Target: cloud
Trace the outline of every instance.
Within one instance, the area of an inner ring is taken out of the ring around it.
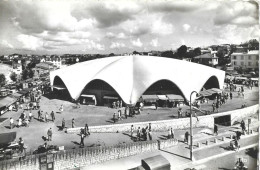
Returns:
[[[87,40],[85,41],[86,45],[84,45],[88,48],[86,49],[92,49],[93,51],[93,49],[101,51],[105,50],[105,46],[99,43],[97,43],[92,40]]]
[[[162,1],[154,2],[153,0],[153,2],[149,4],[149,6],[151,9],[151,11],[160,12],[166,13],[175,11],[180,12],[187,12],[194,11],[200,8],[203,3],[202,1],[195,1],[197,2],[191,1]]]
[[[216,9],[216,13],[214,18],[213,20],[216,25],[222,25],[227,24],[238,25],[243,26],[254,25],[258,24],[258,18],[259,20],[258,13],[258,8],[257,4],[252,3],[248,2],[237,1],[237,2],[232,1],[232,2],[233,3],[229,2],[224,3]]]
[[[119,39],[125,39],[128,37],[124,34],[126,33],[120,32],[119,34],[111,33],[113,32],[109,32],[107,33],[106,33],[105,37],[106,37],[110,39],[116,38]]]
[[[168,35],[173,33],[173,25],[170,23],[166,23],[161,21],[163,20],[159,19],[155,21],[152,26],[151,32],[155,34],[164,35]]]
[[[157,47],[158,45],[158,39],[154,39],[153,40],[152,39],[150,43],[153,47]]]
[[[105,28],[114,26],[119,25],[119,24],[128,20],[131,20],[135,18],[134,15],[140,10],[138,5],[134,2],[124,1],[114,1],[110,0],[112,1],[93,2],[87,5],[82,9],[80,10],[76,8],[75,9],[72,13],[75,17],[79,18],[92,17],[97,21],[97,26],[100,28]]]
[[[140,41],[139,37],[137,40],[133,40],[131,41],[132,45],[138,47],[142,47],[143,45],[144,44]]]
[[[2,46],[6,48],[12,49],[15,47],[7,41],[6,40],[2,40],[0,44]]]
[[[38,38],[30,35],[21,34],[17,36],[17,40],[22,43],[22,49],[29,50],[30,50],[34,51],[43,46],[43,42]]]
[[[189,31],[190,27],[190,25],[188,24],[183,24],[183,28],[185,32]]]
[[[115,48],[120,48],[125,47],[125,44],[124,43],[112,42],[112,45],[111,43],[110,48],[114,49]]]

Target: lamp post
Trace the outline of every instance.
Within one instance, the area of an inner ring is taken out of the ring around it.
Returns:
[[[193,93],[199,94],[195,91],[192,91],[190,95],[190,159],[192,162],[193,158],[193,138],[192,123],[192,106],[191,108],[192,105],[191,99],[192,100],[191,98]]]

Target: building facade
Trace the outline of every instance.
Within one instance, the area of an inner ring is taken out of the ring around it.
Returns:
[[[249,68],[254,69],[259,67],[259,51],[257,50],[251,50],[253,51],[243,52],[236,52],[232,54],[231,55],[231,61],[232,67],[236,68],[238,67]]]

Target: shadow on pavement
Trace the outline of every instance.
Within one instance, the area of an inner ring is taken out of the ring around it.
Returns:
[[[77,145],[81,145],[79,143],[75,141],[70,141],[73,143]]]
[[[190,159],[190,158],[177,154],[171,152],[161,149],[159,150],[162,151],[176,156],[181,157],[185,159],[191,160]]]

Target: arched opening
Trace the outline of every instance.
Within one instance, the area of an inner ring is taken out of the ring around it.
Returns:
[[[165,106],[171,107],[175,107],[185,103],[186,102],[184,96],[182,92],[177,85],[172,82],[168,80],[160,80],[151,85],[143,94],[143,98],[146,95],[156,95],[158,98],[155,103],[155,100],[149,100],[151,101],[150,104],[148,99],[146,103],[144,99],[144,103],[148,105],[151,104],[155,104],[161,107],[167,107]],[[159,97],[162,96],[161,98]]]
[[[91,95],[95,96],[96,101],[96,105],[104,106],[113,107],[112,103],[116,102],[117,105],[118,103],[118,102],[122,101],[120,96],[119,95],[114,89],[114,88],[107,83],[105,81],[96,79],[88,83],[85,87],[81,93],[80,100],[80,101],[83,105],[84,101],[84,100],[88,100],[83,96],[91,96]]]
[[[216,76],[211,76],[206,82],[203,86],[201,90],[206,89],[207,90],[208,89],[215,88],[219,88],[219,84],[218,80]]]
[[[55,76],[53,84],[53,94],[52,92],[53,97],[57,99],[70,101],[71,99],[70,93],[69,92],[66,86],[62,80],[59,76]]]

